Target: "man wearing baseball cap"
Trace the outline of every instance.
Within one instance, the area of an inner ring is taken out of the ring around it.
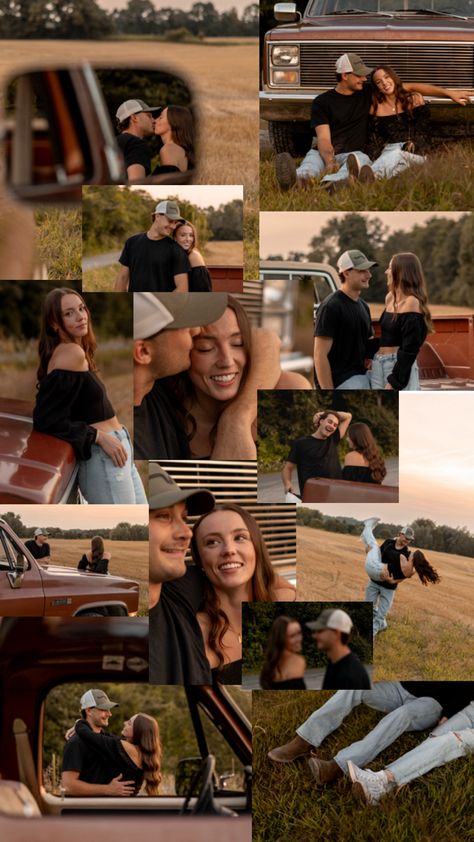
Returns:
[[[351,618],[346,612],[338,608],[329,608],[322,611],[316,621],[306,622],[305,624],[313,633],[313,637],[319,650],[323,651],[330,660],[323,681],[322,689],[349,689],[353,688],[362,689],[370,688],[370,679],[359,659],[351,650],[348,643],[353,625]]]
[[[34,538],[25,542],[26,547],[35,559],[45,564],[49,563],[51,560],[50,546],[47,542],[47,534],[41,527],[34,530]]]
[[[374,615],[373,620],[373,633],[375,638],[377,634],[387,628],[386,618],[392,606],[398,584],[394,582],[369,578],[365,594],[365,599],[373,602]],[[401,580],[405,578],[400,568],[400,555],[408,559],[410,555],[408,547],[415,537],[413,530],[410,526],[404,526],[395,538],[386,539],[380,546],[381,562],[390,566],[390,570],[393,578]],[[365,546],[370,546],[371,542],[376,543],[372,532],[380,518],[372,518],[365,521],[366,527],[362,533]]]
[[[130,796],[134,794],[135,782],[121,780],[122,776],[113,777],[108,762],[107,754],[99,755],[96,751],[91,751],[83,740],[73,733],[66,743],[63,754],[62,773],[62,786],[67,796]],[[99,689],[89,689],[82,696],[80,700],[81,716],[94,733],[100,734],[107,726],[113,708],[118,706],[118,703],[111,701],[105,692]]]
[[[365,360],[375,353],[376,347],[373,338],[373,329],[369,307],[361,297],[361,293],[368,289],[371,276],[370,269],[378,264],[366,257],[361,251],[353,249],[342,253],[337,262],[341,284],[340,289],[328,296],[322,303],[317,311],[314,335],[314,361],[316,376],[316,387],[322,389],[370,389],[370,381]]]
[[[151,173],[151,151],[146,139],[154,135],[154,122],[153,117],[159,114],[161,107],[150,107],[143,101],[139,99],[131,99],[122,103],[117,110],[116,115],[118,134],[117,141],[124,158],[128,181],[141,181]]]
[[[177,203],[171,199],[158,202],[152,215],[152,222],[148,231],[133,235],[127,239],[119,259],[121,266],[113,290],[136,292],[146,291],[167,292],[188,292],[188,274],[190,267],[188,257],[184,249],[171,238],[176,222],[183,220]]]
[[[191,456],[187,437],[181,420],[170,394],[160,379],[187,370],[190,366],[190,352],[193,346],[193,337],[199,333],[201,325],[218,320],[223,314],[227,305],[227,293],[187,293],[178,295],[171,293],[135,293],[134,298],[134,450],[136,459],[177,458],[187,459]]]
[[[205,489],[181,489],[167,473],[156,463],[150,463],[149,486],[149,504],[150,508],[149,529],[150,576],[149,588],[150,604],[149,620],[150,632],[150,682],[158,684],[211,684],[210,666],[205,653],[202,635],[196,615],[204,594],[204,581],[201,571],[193,565],[187,565],[185,559],[191,540],[192,532],[186,521],[187,516],[201,515],[213,510],[215,503],[212,493]]]
[[[295,184],[303,188],[309,180],[323,175],[321,184],[331,191],[357,178],[363,181],[373,181],[378,166],[372,170],[370,158],[364,153],[367,143],[368,121],[372,98],[372,89],[367,77],[372,71],[357,54],[350,52],[342,55],[337,59],[335,68],[337,83],[335,88],[316,96],[312,104],[311,125],[316,137],[316,148],[311,148],[298,168],[288,152],[276,156],[276,175],[281,188],[288,189]],[[449,91],[429,84],[408,82],[403,84],[404,90],[430,96],[449,96],[462,105],[464,92]],[[388,160],[380,158],[380,175],[391,177],[400,167],[401,149]]]

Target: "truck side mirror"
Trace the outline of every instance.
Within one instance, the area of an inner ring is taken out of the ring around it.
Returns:
[[[301,13],[297,11],[296,3],[284,2],[275,4],[274,9],[274,18],[280,22],[293,22],[301,19]]]
[[[123,152],[116,140],[121,130],[116,118],[117,109],[122,103],[137,100],[156,109],[155,116],[167,105],[180,105],[192,112],[192,97],[187,83],[177,76],[156,68],[132,69],[125,67],[107,68],[84,63],[67,67],[56,66],[20,73],[8,82],[3,96],[4,114],[0,116],[0,137],[6,182],[16,199],[33,202],[76,203],[81,201],[81,189],[84,184],[127,184],[127,174]],[[161,138],[154,135],[152,121],[144,127],[144,145],[150,148],[150,160],[158,159]],[[191,181],[192,172],[174,172],[167,174],[167,183]],[[147,176],[142,183],[161,183],[166,176]]]
[[[14,589],[21,588],[23,583],[24,574],[28,568],[28,562],[25,554],[19,553],[16,560],[16,570],[7,572],[7,576],[10,586]]]

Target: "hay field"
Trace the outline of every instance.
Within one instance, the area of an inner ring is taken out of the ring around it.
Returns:
[[[427,550],[426,555],[441,577],[440,584],[423,587],[417,575],[399,585],[389,617],[389,626],[387,631],[377,636],[374,647],[374,678],[378,680],[389,679],[438,680],[473,680],[474,674],[469,634],[474,628],[472,605],[474,598],[474,559]],[[333,533],[297,526],[297,600],[363,600],[367,578],[364,567],[365,556],[362,545],[356,536]]]
[[[133,68],[158,66],[183,78],[195,95],[200,119],[200,159],[202,163],[197,180],[201,184],[243,184],[249,187],[258,182],[258,145],[259,127],[258,104],[258,39],[250,38],[237,43],[220,38],[218,44],[188,44],[145,41],[107,42],[62,40],[54,41],[2,41],[0,60],[0,77],[9,74],[13,66],[29,65],[44,66],[64,62],[90,60],[111,67],[128,64]]]
[[[109,563],[109,570],[110,574],[124,577],[138,582],[140,587],[139,611],[141,615],[146,612],[148,607],[148,586],[149,566],[148,541],[112,541],[105,539],[104,541],[106,550],[110,552],[112,557]],[[49,543],[51,548],[52,562],[72,568],[76,568],[81,556],[90,549],[90,539],[66,539],[50,538]],[[84,517],[87,521],[87,509],[84,507]]]
[[[203,251],[205,261],[208,265],[239,266],[243,265],[243,241],[209,241],[206,245]]]

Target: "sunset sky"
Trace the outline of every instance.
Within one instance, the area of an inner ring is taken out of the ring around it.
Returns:
[[[147,505],[54,505],[56,506],[3,504],[0,515],[13,511],[16,515],[20,516],[24,525],[28,527],[40,527],[44,529],[54,527],[66,529],[81,527],[87,529],[114,528],[119,522],[127,522],[133,524],[148,524],[149,509]]]
[[[454,527],[465,527],[474,534],[474,454],[473,439],[474,393],[458,391],[449,393],[431,392],[400,394],[400,441],[399,445],[400,485],[400,504],[315,505],[322,513],[336,516],[347,515],[360,519],[374,515],[391,522],[409,523],[419,517],[429,518],[440,524],[445,524]]]

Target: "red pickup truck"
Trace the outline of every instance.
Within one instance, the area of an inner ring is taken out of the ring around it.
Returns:
[[[0,518],[0,616],[48,616],[52,617],[117,616],[135,615],[138,611],[139,593],[139,583],[118,576],[87,573],[58,565],[42,564],[34,558],[6,521]]]

